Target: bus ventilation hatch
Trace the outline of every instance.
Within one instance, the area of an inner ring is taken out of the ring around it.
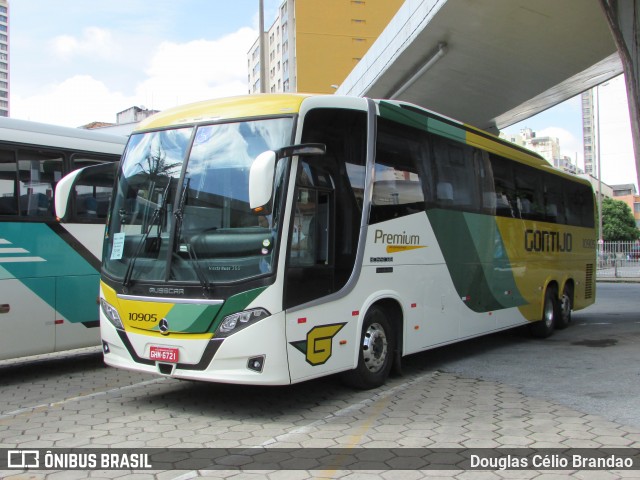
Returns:
[[[586,267],[585,290],[585,299],[591,299],[593,296],[593,284],[594,264],[587,264]]]

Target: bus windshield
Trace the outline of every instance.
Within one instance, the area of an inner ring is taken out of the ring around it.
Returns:
[[[263,151],[279,149],[292,143],[293,118],[286,117],[163,130],[132,135],[123,157],[104,243],[103,272],[126,287],[142,277],[147,282],[201,283],[206,289],[210,284],[234,282],[272,273],[280,223],[280,208],[286,163],[281,159],[276,166],[273,202],[268,215],[257,215],[249,208],[249,170],[254,159]]]

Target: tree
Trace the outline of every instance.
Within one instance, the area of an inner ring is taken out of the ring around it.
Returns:
[[[632,212],[629,206],[624,202],[605,197],[602,202],[603,240],[608,241],[633,241],[640,238],[640,231],[636,226],[635,220]]]

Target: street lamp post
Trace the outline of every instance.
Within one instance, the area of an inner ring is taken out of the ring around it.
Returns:
[[[259,0],[259,39],[260,61],[260,93],[266,93],[266,57],[264,35],[264,0]]]
[[[598,180],[598,206],[599,238],[598,242],[600,251],[600,257],[602,257],[604,247],[603,234],[602,200],[602,182],[601,159],[601,150],[600,145],[601,137],[599,107],[600,109],[599,96],[599,85],[595,87],[596,95],[596,137],[596,152],[597,158]]]

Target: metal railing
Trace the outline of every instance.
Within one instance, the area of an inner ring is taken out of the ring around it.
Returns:
[[[598,255],[596,278],[640,278],[640,243],[633,241],[627,242],[604,242],[598,249]]]

